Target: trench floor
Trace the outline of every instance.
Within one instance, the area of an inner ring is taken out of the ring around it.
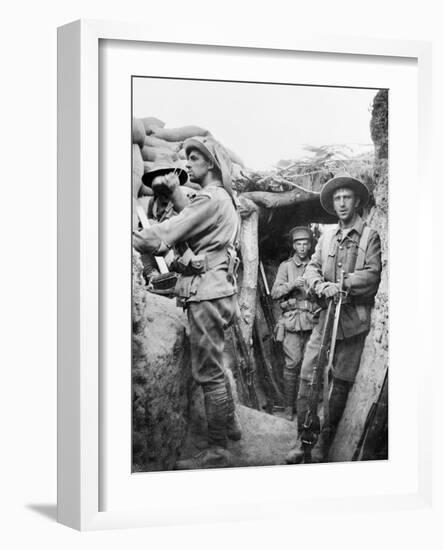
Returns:
[[[242,428],[242,439],[237,442],[230,441],[228,448],[232,456],[232,467],[279,465],[285,464],[285,458],[288,452],[295,445],[297,434],[296,421],[291,421],[237,404],[237,410]],[[194,432],[190,432],[182,452],[182,457],[186,458],[193,455],[206,446],[206,434]]]

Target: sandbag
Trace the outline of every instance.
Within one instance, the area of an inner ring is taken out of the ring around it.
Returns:
[[[231,168],[231,176],[232,180],[243,179],[245,177],[242,171],[242,167],[238,164],[236,163],[232,163]]]
[[[155,127],[156,128],[163,128],[165,125],[165,123],[159,119],[155,117],[146,117],[141,119],[141,121],[144,126],[145,130],[145,134],[151,134]]]
[[[154,147],[167,148],[174,152],[178,152],[182,146],[182,142],[169,142],[165,140],[159,138],[153,135],[145,136],[144,144],[145,146]]]
[[[141,178],[144,173],[144,165],[140,148],[138,145],[134,144],[132,146],[132,180],[133,196],[137,198],[142,182]]]
[[[185,150],[183,149],[185,148],[181,148],[178,153],[179,160],[180,159],[185,160],[187,159]]]
[[[189,138],[198,136],[203,137],[211,135],[209,131],[197,126],[191,125],[177,128],[154,128],[153,135],[161,139],[172,142],[183,141]]]
[[[226,147],[225,148],[225,149],[230,158],[233,164],[234,162],[242,167],[244,167],[244,163],[242,159],[233,151],[230,149]]]
[[[143,160],[148,161],[154,162],[163,161],[170,162],[174,162],[178,159],[178,155],[169,149],[164,149],[164,148],[144,146],[142,150],[142,154]]]
[[[183,168],[181,169],[186,170],[186,167],[187,161],[183,159],[178,159],[180,160],[175,161],[174,166],[175,166],[179,168]]]
[[[149,161],[145,161],[143,162],[144,166],[144,173],[151,171],[154,168],[155,164],[154,162]]]
[[[144,126],[141,120],[136,118],[133,118],[132,123],[132,142],[133,144],[137,144],[141,147],[143,147],[146,134]]]

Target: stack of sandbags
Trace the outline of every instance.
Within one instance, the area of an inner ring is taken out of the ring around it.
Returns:
[[[144,172],[151,170],[154,164],[158,162],[170,163],[177,167],[186,168],[186,156],[183,146],[184,140],[194,137],[210,137],[211,133],[207,130],[195,125],[188,125],[176,128],[166,128],[164,122],[154,117],[148,117],[140,119],[133,119],[133,191],[138,193],[141,186],[141,178]],[[232,162],[232,176],[234,180],[241,174],[241,170],[244,165],[241,159],[232,151],[225,147],[225,152]],[[143,173],[141,169],[141,161],[143,165]]]

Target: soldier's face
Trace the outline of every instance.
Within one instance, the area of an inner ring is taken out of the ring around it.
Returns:
[[[360,200],[355,194],[353,190],[348,188],[342,188],[335,191],[333,195],[333,203],[334,209],[340,221],[345,222],[351,221],[355,214],[356,210],[359,206]]]
[[[306,259],[311,248],[311,244],[309,240],[310,239],[298,239],[293,241],[293,246],[294,250],[299,258],[302,260]]]
[[[203,154],[198,151],[194,149],[191,150],[187,159],[186,168],[190,181],[198,183],[202,182],[209,171],[214,166],[206,158]]]

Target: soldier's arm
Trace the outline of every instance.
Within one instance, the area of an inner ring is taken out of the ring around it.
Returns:
[[[324,238],[322,234],[317,244],[314,252],[308,265],[307,266],[303,277],[306,281],[308,290],[314,292],[317,285],[325,282],[322,272],[322,249]]]
[[[187,206],[191,203],[190,199],[188,195],[182,186],[175,188],[171,195],[170,199],[176,212],[179,213]]]
[[[288,271],[286,262],[282,262],[279,267],[276,278],[271,291],[271,295],[274,300],[277,300],[288,294],[292,289],[288,280]]]
[[[374,295],[378,288],[380,282],[381,266],[381,245],[380,238],[377,232],[373,231],[369,239],[363,269],[354,272],[347,275],[344,280],[344,287],[350,294],[355,296]]]
[[[159,254],[164,254],[174,245],[179,242],[183,242],[195,235],[207,229],[213,224],[217,217],[217,206],[216,201],[212,200],[210,196],[201,191],[178,215],[171,218],[160,223],[144,229],[133,236],[133,243],[135,248],[142,253],[148,251]]]

